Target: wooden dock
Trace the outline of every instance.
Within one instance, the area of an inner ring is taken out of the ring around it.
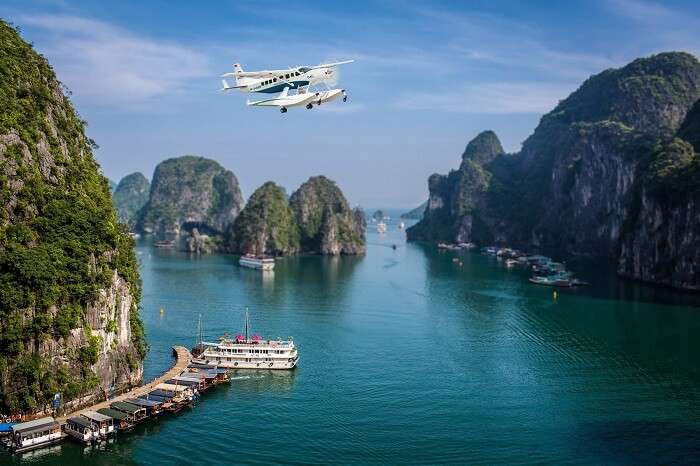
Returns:
[[[69,417],[81,414],[86,411],[96,411],[102,408],[109,408],[112,403],[119,401],[124,401],[130,398],[137,398],[150,392],[159,384],[171,379],[176,376],[180,375],[187,367],[191,360],[191,354],[187,348],[180,346],[174,346],[173,350],[176,356],[176,363],[172,368],[161,376],[147,384],[142,386],[136,387],[129,391],[107,400],[88,407],[84,407],[80,409],[65,415],[56,420],[63,425]]]

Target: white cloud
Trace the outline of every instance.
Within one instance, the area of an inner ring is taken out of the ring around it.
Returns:
[[[66,15],[40,15],[36,16],[22,16],[18,21],[21,25],[36,28],[48,35],[37,43],[40,51],[47,56],[56,69],[59,79],[70,88],[78,99],[94,104],[129,108],[141,106],[166,93],[178,93],[183,91],[190,80],[210,74],[208,60],[203,54],[191,48],[172,42],[151,39],[101,21]]]
[[[458,90],[449,92],[408,94],[403,95],[396,103],[397,107],[412,110],[435,110],[462,113],[486,114],[544,113],[553,109],[560,99],[565,98],[575,87],[552,83],[494,82],[496,83],[483,83],[471,85]]]

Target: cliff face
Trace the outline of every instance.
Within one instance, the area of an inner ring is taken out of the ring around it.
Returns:
[[[133,227],[136,221],[140,210],[147,202],[149,198],[150,184],[144,175],[138,172],[126,176],[122,179],[113,191],[113,202],[118,214],[119,221]]]
[[[316,176],[310,178],[296,191],[291,196],[289,202],[295,216],[300,232],[300,243],[302,251],[327,255],[356,254],[365,254],[365,231],[364,217],[350,208],[343,194],[334,182],[323,176]]]
[[[146,347],[138,312],[140,282],[132,241],[118,223],[107,181],[101,174],[91,152],[92,142],[84,135],[84,125],[63,93],[50,65],[21,39],[14,29],[0,20],[0,193],[0,409],[4,412],[40,410],[58,393],[67,401],[83,395],[100,394],[111,387],[140,380]]]
[[[364,254],[366,221],[364,212],[358,208],[352,211],[340,190],[334,182],[323,176],[311,177],[288,200],[283,189],[272,182],[268,182],[256,190],[235,222],[229,229],[225,237],[226,248],[232,252],[242,254],[249,253],[275,255],[287,255],[299,253],[330,255],[353,254]]]
[[[237,179],[231,171],[226,170],[213,160],[192,156],[185,156],[162,161],[155,169],[148,202],[141,211],[136,229],[160,235],[168,233],[179,234],[181,230],[190,230],[196,226],[200,232],[210,234],[220,234],[234,221],[243,207],[243,200]]]
[[[459,169],[451,171],[448,175],[433,174],[429,179],[429,200],[421,221],[406,231],[409,240],[470,242],[478,239],[474,236],[479,236],[478,212],[483,201],[483,195],[490,186],[492,175],[488,168],[505,153],[496,135],[491,131],[485,131],[469,142],[462,156],[462,162]],[[475,217],[477,224],[477,231],[475,231]]]
[[[575,92],[543,118],[533,134],[526,140],[520,153],[498,157],[477,164],[482,176],[466,175],[464,160],[459,170],[444,177],[435,174],[428,180],[431,196],[425,219],[409,232],[409,239],[488,242],[494,241],[564,253],[606,257],[620,261],[620,273],[636,278],[688,288],[688,263],[680,257],[684,248],[663,248],[653,255],[652,249],[662,243],[681,238],[686,242],[695,240],[689,229],[693,224],[692,196],[673,195],[676,208],[663,201],[667,196],[655,188],[650,196],[648,172],[659,146],[667,146],[675,135],[695,142],[698,122],[691,116],[700,112],[696,103],[700,95],[700,64],[693,56],[683,53],[665,53],[635,61],[620,69],[608,70],[590,78]],[[649,218],[669,220],[668,231],[662,232]],[[466,209],[454,208],[466,199]]]
[[[231,251],[242,254],[250,253],[254,254],[283,255],[293,254],[299,251],[299,232],[293,212],[290,207],[284,190],[272,182],[267,182],[254,192],[227,234],[228,247]]]

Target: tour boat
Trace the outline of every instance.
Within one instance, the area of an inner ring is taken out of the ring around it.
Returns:
[[[405,223],[402,221],[401,221],[398,226],[399,229],[404,229],[405,227]]]
[[[92,411],[86,411],[82,413],[82,416],[90,420],[97,429],[96,435],[101,438],[105,438],[112,434],[116,433],[115,432],[112,418],[96,412]]]
[[[64,431],[72,438],[84,444],[90,444],[98,439],[99,439],[99,427],[95,426],[90,419],[82,416],[73,416],[68,419],[64,427]]]
[[[12,433],[12,440],[11,447],[13,452],[19,453],[46,446],[59,442],[67,435],[61,431],[60,424],[51,417],[45,417],[36,420],[15,424],[11,427]]]
[[[271,257],[259,256],[252,254],[247,254],[240,257],[239,264],[241,266],[255,269],[259,269],[264,271],[273,269],[275,264],[275,259]]]
[[[385,223],[380,221],[377,225],[377,229],[378,233],[382,234],[386,232],[387,231],[387,227]]]
[[[219,343],[201,341],[193,351],[193,363],[213,365],[217,367],[229,369],[288,370],[292,369],[297,365],[299,358],[298,351],[291,337],[287,340],[265,340],[260,336],[255,334],[249,337],[249,322],[248,313],[246,313],[245,332],[232,339],[224,337],[219,338]]]

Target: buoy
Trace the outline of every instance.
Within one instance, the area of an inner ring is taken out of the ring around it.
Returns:
[[[557,298],[557,291],[555,291],[557,290],[553,291],[553,297],[555,301]]]

